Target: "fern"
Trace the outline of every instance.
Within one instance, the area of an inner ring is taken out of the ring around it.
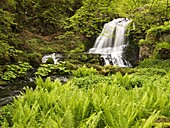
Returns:
[[[70,81],[63,85],[57,80],[53,82],[48,77],[45,81],[41,78],[37,78],[36,81],[37,86],[35,90],[27,88],[25,88],[25,93],[22,93],[21,95],[14,99],[14,103],[10,107],[12,114],[12,123],[4,120],[2,124],[5,128],[9,123],[13,127],[57,127],[62,128],[66,127],[79,128],[85,128],[90,127],[95,128],[102,127],[129,128],[148,128],[153,126],[157,118],[161,115],[165,116],[170,117],[169,112],[170,105],[169,101],[170,87],[169,76],[164,76],[157,81],[155,81],[155,85],[149,82],[144,84],[143,86],[139,88],[136,85],[134,88],[128,89],[126,87],[131,81],[131,77],[127,74],[124,76],[117,74],[112,76],[107,80],[111,80],[114,82],[107,82],[103,81],[96,83],[96,85],[89,88],[79,88],[71,81]]]
[[[92,67],[90,68],[88,68],[84,65],[83,67],[79,67],[76,71],[73,71],[73,75],[76,77],[80,78],[81,77],[89,76],[90,75],[97,74],[97,70]]]

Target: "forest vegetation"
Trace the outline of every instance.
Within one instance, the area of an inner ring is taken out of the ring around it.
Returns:
[[[34,88],[26,87],[22,90],[21,94],[14,98],[13,102],[7,105],[0,107],[0,127],[4,128],[11,127],[15,128],[26,127],[39,128],[43,127],[56,128],[166,128],[170,127],[170,31],[170,0],[0,0],[0,86],[5,86],[19,80],[28,80],[30,76],[34,76],[36,87]],[[129,28],[129,55],[134,63],[133,67],[125,68],[110,65],[102,66],[100,58],[89,54],[83,54],[94,45],[95,40],[101,31],[104,24],[116,18],[120,17],[128,18],[133,21]],[[53,53],[61,53],[65,57],[64,61],[57,64],[53,64],[53,60],[48,60],[46,64],[42,64],[42,58],[44,54],[50,54]],[[57,79],[53,80],[49,78],[52,75],[56,75],[69,76],[68,82],[63,83]]]

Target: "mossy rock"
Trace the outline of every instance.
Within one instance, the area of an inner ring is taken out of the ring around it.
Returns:
[[[53,58],[48,58],[46,62],[48,64],[54,64],[54,62]]]
[[[27,57],[29,61],[30,65],[35,66],[33,67],[37,67],[41,64],[42,60],[42,55],[39,53],[36,52],[34,53],[27,54]]]
[[[0,80],[0,86],[8,85],[7,84],[7,82],[2,80]]]
[[[160,25],[162,26],[153,27],[147,31],[146,40],[153,44],[156,44],[158,42],[170,42],[170,24],[166,24],[168,25]]]
[[[148,45],[142,45],[140,46],[139,55],[139,60],[141,61],[145,59],[145,58],[149,58],[153,56],[155,47],[155,45],[150,45],[152,44]]]
[[[170,49],[169,51],[170,47],[170,26],[159,26],[157,27],[151,28],[147,33],[145,41],[144,39],[143,39],[139,41],[140,46],[140,50],[139,54],[140,60],[144,60],[145,58],[154,57],[160,59],[169,59],[170,57]]]
[[[102,66],[94,64],[92,64],[92,67],[96,69],[98,71],[100,71],[104,68]]]
[[[63,54],[61,61],[68,61],[74,64],[93,64],[102,65],[102,64],[104,61],[102,57],[101,56],[101,55],[96,54],[82,53],[72,53],[68,54]]]
[[[95,64],[87,64],[85,65],[89,68],[93,67],[95,69],[99,72],[103,70],[103,66]]]
[[[97,72],[98,70],[100,74],[105,75],[115,74],[115,73],[119,72],[123,75],[125,75],[127,71],[125,70],[127,69],[123,68],[111,65],[101,66],[94,65],[93,67],[96,69],[97,69]]]
[[[157,57],[159,59],[170,59],[170,49],[165,48],[161,48],[158,52]]]
[[[159,40],[161,41],[159,42],[170,42],[170,33],[168,34],[166,33],[162,35]]]

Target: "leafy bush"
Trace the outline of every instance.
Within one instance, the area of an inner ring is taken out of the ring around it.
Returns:
[[[68,67],[65,66],[65,62],[62,62],[58,64],[41,64],[39,68],[38,67],[37,72],[33,73],[36,75],[41,76],[49,76],[51,74],[63,75],[67,75],[70,74],[70,70],[66,68]]]
[[[111,76],[94,75],[87,75],[89,76],[79,77],[75,77],[70,80],[70,82],[74,84],[74,86],[78,86],[80,88],[84,88],[89,89],[87,88],[92,88],[99,84],[113,84],[114,80],[113,82],[113,77]]]
[[[147,31],[148,34],[153,34],[155,36],[159,37],[164,33],[169,33],[170,31],[170,24],[164,23],[167,25],[163,25],[155,27],[152,28]]]
[[[161,42],[163,43],[158,43],[156,46],[156,47],[161,48],[163,48],[170,49],[170,43],[166,42]]]
[[[17,62],[19,59],[22,54],[23,56],[23,51],[15,49],[14,47],[9,45],[10,44],[3,42],[5,41],[0,41],[0,62],[1,64],[5,64],[11,62]]]
[[[11,107],[12,109],[11,105],[7,105],[5,106],[0,108],[0,126],[4,125],[2,126],[7,127],[12,125],[12,119],[13,113],[12,115],[12,111]]]
[[[14,21],[14,16],[11,12],[5,11],[1,8],[0,11],[0,25],[1,23],[0,29],[0,33],[1,31],[0,36],[1,40],[5,40],[12,36],[12,30],[11,26],[16,24]]]
[[[19,60],[18,64],[5,65],[4,70],[4,72],[2,76],[0,77],[4,80],[9,80],[14,79],[18,77],[24,77],[26,75],[27,71],[28,71],[33,68],[32,67],[32,66],[28,64],[30,63],[24,62],[20,62]]]
[[[169,66],[170,68],[170,62],[167,58],[167,60],[163,60],[150,58],[148,59],[144,59],[146,60],[141,61],[138,67],[145,68],[152,68],[163,69],[167,72],[169,72],[170,71]]]
[[[42,35],[49,35],[54,33],[57,31],[64,31],[61,29],[63,29],[65,22],[66,19],[70,16],[71,16],[74,11],[81,6],[81,4],[82,0],[78,1],[68,0],[49,0],[51,1],[42,0],[38,1],[34,0],[26,0],[28,1],[22,0],[15,0],[16,2],[16,12],[20,12],[18,13],[16,13],[15,18],[17,22],[21,27],[22,28],[27,29],[32,32],[36,33],[40,33]]]
[[[38,67],[42,61],[42,57],[41,53],[34,52],[32,53],[27,54],[27,57],[31,65],[35,67]]]
[[[87,68],[85,65],[82,67],[80,67],[76,70],[72,72],[74,76],[80,78],[78,77],[83,77],[95,74],[97,74],[97,70],[92,67],[91,68]]]

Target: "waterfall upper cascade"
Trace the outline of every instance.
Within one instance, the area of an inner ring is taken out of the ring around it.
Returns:
[[[95,42],[94,47],[89,50],[89,53],[99,54],[103,57],[105,61],[105,65],[111,64],[115,66],[124,67],[130,67],[131,65],[130,63],[123,58],[123,55],[124,49],[128,44],[127,28],[130,22],[131,22],[129,19],[125,18],[117,18],[119,19],[114,19],[114,20],[110,22],[105,24],[101,33],[97,38]]]

